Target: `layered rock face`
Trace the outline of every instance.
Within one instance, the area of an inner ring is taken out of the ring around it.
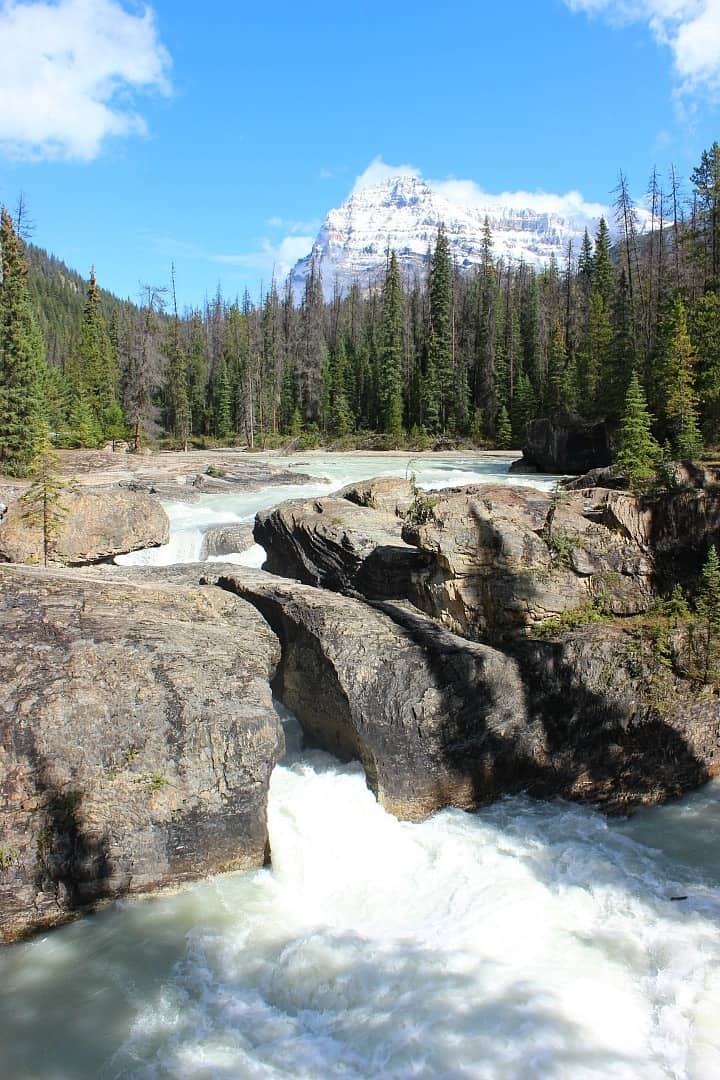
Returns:
[[[342,592],[358,593],[377,599],[406,597],[411,591],[414,575],[429,567],[431,559],[402,539],[402,521],[395,514],[359,505],[344,498],[327,498],[322,500],[290,501],[257,515],[254,530],[255,539],[267,552],[266,570],[281,575],[295,577],[304,582]]]
[[[75,565],[102,561],[123,553],[167,543],[169,536],[169,522],[164,510],[156,500],[141,492],[120,489],[80,490],[63,492],[60,501],[65,510],[51,545],[50,560],[54,562]],[[29,563],[43,563],[43,531],[38,523],[31,524],[23,515],[24,508],[21,502],[14,502],[0,525],[0,562]]]
[[[405,525],[403,536],[433,558],[432,572],[415,578],[414,603],[469,637],[501,638],[594,600],[608,613],[622,615],[643,612],[653,600],[652,564],[644,548],[585,516],[582,499],[557,500],[552,496],[526,488],[482,486],[438,493],[429,521],[419,526]]]
[[[587,627],[561,641],[517,640],[503,652],[456,636],[406,604],[383,602],[372,604],[254,571],[227,568],[209,579],[257,605],[282,642],[282,659],[276,679],[277,693],[299,717],[309,741],[342,758],[361,760],[370,786],[383,806],[398,817],[417,820],[448,804],[470,810],[503,794],[523,790],[545,797],[561,796],[621,810],[675,796],[720,771],[720,723],[713,693],[679,688],[666,670],[651,678],[638,670],[639,647],[621,630],[604,626]]]
[[[284,746],[281,726],[272,705],[269,681],[279,657],[278,642],[256,609],[219,589],[157,582],[139,586],[71,573],[0,568],[0,822],[0,932],[5,940],[57,923],[104,899],[170,886],[223,869],[262,866],[267,851],[266,798],[270,773]]]
[[[326,499],[305,503],[286,503],[257,517],[255,537],[268,550],[267,570],[340,591],[359,593],[372,599],[407,599],[460,634],[475,639],[497,640],[592,600],[614,614],[631,614],[645,610],[654,597],[651,560],[640,543],[585,516],[583,495],[566,496],[561,499],[526,487],[472,486],[433,493],[422,512],[423,524],[413,524],[412,509],[406,519],[339,499]]]

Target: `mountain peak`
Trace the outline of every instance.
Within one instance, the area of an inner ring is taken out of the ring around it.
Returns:
[[[505,203],[493,196],[469,204],[456,201],[418,176],[406,174],[391,177],[355,192],[339,207],[329,212],[310,253],[296,264],[291,277],[295,298],[301,300],[311,265],[320,271],[326,296],[331,296],[336,288],[345,293],[355,282],[365,290],[383,281],[388,250],[395,249],[405,279],[410,280],[426,272],[429,253],[434,246],[439,228],[444,227],[455,263],[462,271],[478,264],[482,258],[485,221],[490,223],[495,258],[516,264],[521,262],[539,269],[548,266],[553,256],[558,262],[566,256],[569,241],[578,252],[586,222],[560,215],[517,206],[514,199]]]

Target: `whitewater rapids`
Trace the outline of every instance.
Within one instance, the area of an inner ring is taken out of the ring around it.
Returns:
[[[629,820],[610,820],[586,808],[512,797],[472,814],[447,809],[421,824],[400,823],[377,806],[358,765],[343,765],[322,752],[303,753],[296,722],[279,706],[288,734],[289,755],[273,772],[268,805],[273,868],[215,877],[171,896],[123,903],[38,939],[0,951],[0,1075],[6,1080],[109,1078],[219,1080],[324,1080],[328,1078],[540,1080],[715,1080],[720,1069],[720,781],[674,804],[641,812]],[[206,504],[203,514],[247,516],[248,504]],[[252,498],[278,501],[271,490]]]

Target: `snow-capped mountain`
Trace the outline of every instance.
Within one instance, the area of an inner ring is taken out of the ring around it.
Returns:
[[[301,299],[312,261],[321,272],[325,296],[331,296],[336,285],[344,293],[354,281],[365,289],[383,278],[388,250],[395,249],[405,280],[425,271],[429,252],[434,246],[440,224],[444,226],[455,262],[459,268],[470,268],[481,260],[483,232],[486,216],[491,227],[494,258],[517,264],[521,261],[538,269],[547,266],[553,254],[561,266],[566,257],[570,239],[577,257],[585,226],[597,224],[580,213],[573,217],[501,204],[497,197],[488,196],[486,203],[474,201],[472,205],[463,205],[431,187],[426,181],[412,176],[397,176],[352,194],[340,207],[329,212],[310,253],[296,264],[292,272],[292,284],[296,299]]]

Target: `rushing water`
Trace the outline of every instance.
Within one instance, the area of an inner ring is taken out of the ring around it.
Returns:
[[[422,824],[400,823],[383,811],[367,790],[361,770],[316,752],[302,754],[294,721],[285,714],[290,754],[273,772],[269,805],[273,869],[219,876],[172,896],[114,904],[109,910],[0,954],[0,1076],[7,1078],[272,1078],[550,1078],[580,1079],[720,1078],[720,784],[712,784],[679,803],[642,812],[627,821],[610,821],[588,809],[513,796],[474,814],[444,810]],[[216,511],[246,515],[240,503]]]
[[[351,454],[285,458],[273,457],[269,460],[289,470],[318,477],[316,481],[295,485],[271,486],[249,494],[207,495],[192,503],[164,503],[171,522],[171,538],[168,544],[117,558],[117,562],[124,565],[167,565],[172,563],[197,561],[200,557],[203,533],[211,526],[253,521],[256,513],[288,499],[305,499],[329,494],[348,484],[375,476],[415,477],[419,487],[429,489],[476,483],[507,483],[510,456],[456,457],[423,457],[407,455],[373,455]],[[512,483],[545,487],[553,486],[556,477],[518,475]],[[256,565],[260,557],[257,550],[233,560]]]

